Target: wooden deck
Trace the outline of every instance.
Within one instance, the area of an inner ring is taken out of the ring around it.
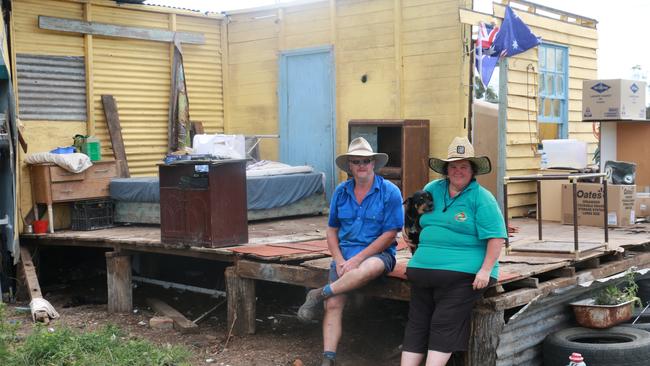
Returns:
[[[239,318],[233,330],[238,334],[253,333],[255,328],[254,301],[254,281],[260,280],[309,287],[317,287],[326,284],[330,259],[325,240],[326,216],[312,217],[262,222],[249,225],[249,243],[219,248],[178,247],[160,242],[160,228],[156,226],[126,226],[94,231],[61,231],[50,234],[20,236],[23,243],[48,246],[83,246],[108,248],[120,253],[143,252],[193,257],[233,263],[226,275],[226,281],[231,288],[227,290],[232,302],[230,318]],[[500,255],[500,277],[496,286],[490,289],[482,304],[497,310],[515,308],[556,289],[621,272],[632,266],[650,267],[650,253],[645,252],[646,244],[650,244],[650,224],[642,224],[629,228],[610,229],[608,246],[593,249],[594,245],[602,246],[604,237],[602,228],[579,227],[580,251],[573,254],[573,226],[544,222],[544,241],[537,240],[537,222],[529,219],[516,219],[509,222],[519,230],[510,239],[512,252]],[[411,253],[406,249],[398,250],[398,262],[394,271],[385,278],[371,283],[362,290],[364,294],[407,301],[411,291],[404,272]]]

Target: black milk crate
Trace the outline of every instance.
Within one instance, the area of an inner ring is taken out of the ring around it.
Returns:
[[[77,201],[73,202],[72,215],[72,230],[86,231],[114,227],[114,202],[109,198],[106,199],[100,199]]]

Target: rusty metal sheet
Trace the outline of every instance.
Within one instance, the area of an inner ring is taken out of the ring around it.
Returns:
[[[296,248],[279,247],[268,245],[263,245],[261,246],[243,246],[231,248],[228,249],[234,252],[244,254],[250,254],[259,256],[264,257],[269,257],[284,256],[294,254],[300,254],[309,253],[312,251]]]
[[[326,240],[319,240],[315,241],[298,242],[290,243],[282,243],[268,244],[271,246],[289,248],[294,248],[308,251],[313,252],[329,252]]]

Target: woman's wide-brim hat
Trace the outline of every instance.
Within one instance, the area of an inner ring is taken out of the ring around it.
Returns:
[[[384,153],[374,153],[371,146],[367,140],[361,137],[357,137],[351,141],[347,152],[336,157],[336,165],[342,170],[350,174],[351,174],[348,161],[348,157],[372,157],[374,161],[374,171],[376,172],[381,168],[385,166],[388,161],[388,155]]]
[[[445,168],[448,163],[454,161],[467,160],[474,163],[476,167],[476,171],[473,175],[480,175],[489,173],[491,170],[491,164],[489,158],[486,156],[475,156],[474,148],[467,137],[455,137],[448,149],[447,159],[434,158],[430,158],[428,163],[430,168],[439,174],[446,175]]]

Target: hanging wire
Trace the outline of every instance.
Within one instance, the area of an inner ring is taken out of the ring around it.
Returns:
[[[530,142],[530,147],[534,157],[538,154],[539,134],[539,124],[536,117],[536,134],[535,141],[533,141],[533,134],[531,126],[531,113],[530,102],[532,98],[537,103],[536,96],[530,97],[530,85],[529,78],[532,73],[533,85],[537,85],[537,73],[535,73],[535,68],[533,64],[529,63],[526,68],[526,88],[527,110],[526,109],[527,116],[529,136]]]

